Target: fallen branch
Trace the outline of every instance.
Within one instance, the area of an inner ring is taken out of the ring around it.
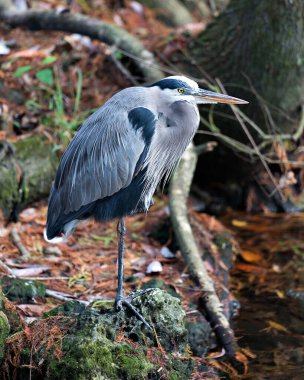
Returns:
[[[18,249],[22,257],[22,259],[26,261],[30,259],[31,255],[29,251],[27,249],[22,243],[20,236],[16,227],[13,227],[10,234],[13,243]]]
[[[59,300],[65,302],[73,300],[77,300],[77,302],[82,303],[86,305],[89,305],[89,302],[79,299],[76,298],[68,294],[52,290],[48,289],[46,289],[46,293],[45,291],[46,296],[54,298]]]
[[[186,263],[191,276],[200,287],[202,292],[201,301],[210,324],[214,330],[219,341],[229,357],[234,357],[237,350],[237,345],[235,341],[234,334],[223,311],[223,307],[216,293],[214,284],[205,267],[191,228],[187,214],[187,200],[195,169],[198,157],[198,152],[192,143],[184,154],[171,180],[169,192],[169,199],[171,214],[171,218],[176,236],[178,240],[183,257]],[[200,146],[200,153],[203,151],[210,151],[215,146],[210,143],[205,145],[205,150]]]
[[[130,54],[137,57],[134,63],[141,73],[146,81],[152,81],[157,80],[163,77],[163,73],[158,69],[152,53],[145,49],[139,40],[124,30],[106,22],[83,15],[75,13],[63,12],[59,12],[55,10],[38,10],[34,9],[23,11],[18,11],[9,0],[5,0],[0,3],[0,20],[13,27],[24,27],[33,30],[42,30],[61,31],[81,34],[105,43],[110,46],[114,46],[123,53],[125,51]]]
[[[16,276],[13,270],[6,265],[1,259],[0,261],[0,267],[6,271],[9,276],[13,278],[16,278]]]

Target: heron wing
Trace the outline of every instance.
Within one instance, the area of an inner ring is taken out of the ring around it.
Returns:
[[[112,195],[130,184],[134,176],[139,169],[144,155],[151,140],[156,121],[155,115],[146,108],[138,107],[130,111],[120,111],[114,115],[109,113],[108,107],[102,107],[84,123],[73,139],[62,157],[56,176],[52,192],[57,192],[53,199],[57,199],[56,204],[60,199],[60,209],[66,214],[78,210],[83,206]],[[49,209],[52,205],[52,196],[51,194]]]

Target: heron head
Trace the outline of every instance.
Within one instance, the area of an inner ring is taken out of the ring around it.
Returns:
[[[194,104],[210,104],[215,103],[238,104],[247,104],[248,102],[244,100],[223,94],[218,93],[207,90],[201,89],[196,82],[184,76],[171,76],[158,81],[149,87],[157,86],[166,93],[169,97],[173,97],[174,101],[184,100]]]

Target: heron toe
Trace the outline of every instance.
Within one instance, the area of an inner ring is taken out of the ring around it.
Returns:
[[[135,298],[151,291],[155,289],[151,288],[150,288],[148,289],[142,290],[135,293],[131,293],[131,294],[125,297],[123,296],[119,296],[119,295],[116,297],[114,305],[117,311],[121,310],[123,306],[127,307],[137,318],[143,322],[145,326],[151,330],[153,330],[153,329],[150,325],[145,319],[136,309],[131,303],[131,301]]]

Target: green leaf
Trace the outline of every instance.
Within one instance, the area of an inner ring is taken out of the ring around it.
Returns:
[[[43,61],[40,63],[43,65],[47,65],[53,63],[57,60],[57,57],[55,56],[50,55],[50,56],[45,57]]]
[[[47,85],[52,86],[54,83],[53,71],[50,69],[45,69],[41,70],[36,73],[36,77],[42,82]]]
[[[28,65],[20,67],[14,72],[13,77],[16,78],[21,76],[32,69],[32,66]]]
[[[80,97],[81,99],[82,85],[83,79],[82,72],[79,68],[77,71],[77,85],[75,101],[74,108],[74,114],[75,114],[79,111]]]

